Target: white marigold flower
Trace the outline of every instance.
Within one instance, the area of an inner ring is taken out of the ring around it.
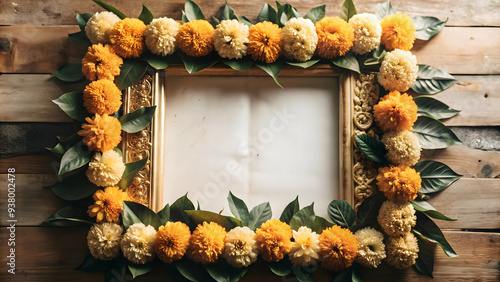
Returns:
[[[93,44],[97,44],[99,43],[106,44],[110,43],[109,36],[111,30],[113,26],[116,22],[120,21],[120,18],[116,15],[114,13],[105,11],[106,12],[98,12],[93,15],[88,21],[85,28],[85,32],[87,37],[91,42]]]
[[[392,131],[386,132],[383,136],[381,141],[383,142],[387,151],[386,157],[391,164],[398,165],[405,165],[412,166],[416,164],[419,160],[421,155],[421,147],[417,136],[411,131],[404,130],[406,131]]]
[[[418,74],[418,69],[416,56],[412,55],[411,51],[405,51],[398,49],[387,53],[381,65],[378,75],[378,81],[386,90],[393,91],[405,92],[413,85],[417,78]]]
[[[122,158],[116,151],[110,150],[111,151],[106,151],[101,154],[100,152],[96,152],[93,157],[89,164],[86,174],[87,178],[93,183],[98,186],[104,187],[115,186],[121,179],[123,175],[125,168]]]
[[[408,268],[413,265],[418,257],[419,248],[417,238],[411,233],[407,233],[402,236],[393,237],[389,237],[386,244],[387,248],[387,255],[386,262],[390,265],[396,268],[400,269],[404,269]]]
[[[315,52],[318,40],[315,26],[311,20],[302,18],[291,18],[285,25],[282,31],[282,34],[284,46],[283,50],[285,56],[289,59],[304,62],[312,58]]]
[[[382,32],[382,28],[379,21],[375,15],[366,13],[362,13],[355,15],[349,19],[349,23],[354,31],[354,44],[352,48],[353,52],[357,54],[362,55],[372,51],[380,45],[380,40]]]
[[[180,25],[178,22],[170,18],[164,17],[152,20],[150,24],[146,28],[144,32],[146,46],[152,53],[157,55],[164,56],[173,54],[177,46],[175,38],[178,32]]]
[[[94,224],[90,229],[87,236],[87,244],[92,255],[94,257],[101,260],[111,260],[115,258],[119,255],[120,251],[120,241],[122,237],[123,227],[115,223],[107,223],[102,223]]]
[[[387,235],[392,236],[399,236],[405,233],[410,232],[412,227],[416,225],[416,220],[415,211],[411,203],[407,202],[401,203],[397,203],[387,200],[382,205],[379,211],[377,219],[383,230]]]
[[[121,241],[121,249],[126,259],[136,264],[144,264],[153,260],[155,252],[154,247],[154,243],[156,231],[152,226],[148,225],[147,227],[142,223],[135,223],[127,229],[127,230]]]
[[[366,228],[359,230],[354,234],[358,242],[358,250],[357,254],[356,261],[362,265],[369,268],[377,268],[381,263],[384,258],[386,258],[385,246],[383,242],[384,237],[382,233],[370,227],[366,227]]]
[[[312,231],[309,227],[302,226],[297,231],[293,230],[293,237],[294,241],[292,244],[292,248],[288,254],[292,264],[296,266],[306,266],[315,265],[318,258],[319,260],[319,256],[318,252],[320,251],[319,240],[320,235]]]
[[[226,236],[225,241],[225,247],[224,251],[222,255],[230,265],[237,268],[246,267],[253,263],[257,260],[258,253],[258,249],[255,238],[255,232],[247,227],[236,227],[229,231]]]
[[[249,35],[249,27],[242,23],[237,20],[233,19],[234,20],[224,20],[220,22],[217,26],[213,37],[215,50],[218,52],[219,56],[223,58],[234,59],[239,59],[246,55],[247,49],[247,45],[249,41],[248,37]]]

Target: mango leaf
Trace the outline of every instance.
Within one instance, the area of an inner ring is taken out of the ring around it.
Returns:
[[[355,138],[356,144],[363,154],[368,158],[376,162],[381,163],[386,163],[385,156],[386,152],[385,146],[380,140],[374,137],[364,134],[366,135],[356,135]]]
[[[314,222],[310,227],[312,230],[313,231],[319,234],[323,231],[323,230],[333,226],[333,223],[330,222],[324,218],[319,216],[316,216]]]
[[[181,260],[174,262],[175,267],[183,277],[189,281],[200,282],[210,281],[212,280],[204,267],[200,264],[196,263],[184,256]]]
[[[230,192],[227,198],[231,212],[236,218],[240,220],[243,226],[244,226],[248,225],[249,221],[249,212],[247,207],[243,200],[240,199],[235,196]]]
[[[417,237],[418,241],[419,250],[415,265],[414,265],[417,271],[422,274],[428,276],[433,277],[434,259],[434,254],[433,252],[428,245],[426,241],[419,237]]]
[[[280,217],[280,221],[284,222],[288,224],[294,215],[300,210],[299,206],[298,195],[294,200],[287,205],[283,211]]]
[[[123,175],[121,179],[117,184],[121,189],[125,189],[129,187],[136,175],[144,166],[147,162],[148,161],[148,157],[145,158],[137,161],[125,164],[125,170]]]
[[[86,25],[88,21],[93,15],[94,14],[86,13],[81,13],[83,14],[78,14],[76,15],[76,19],[81,31],[84,32],[85,30]]]
[[[325,11],[326,5],[320,5],[322,6],[315,7],[308,11],[308,12],[304,17],[305,19],[309,19],[314,23],[323,19],[325,15]]]
[[[458,138],[450,129],[440,122],[434,119],[430,118],[426,116],[419,116],[413,127],[414,132],[417,136],[419,140],[420,144],[423,149],[443,149],[453,145],[461,144],[461,142]]]
[[[331,60],[332,64],[333,64],[341,68],[354,71],[358,73],[360,73],[360,69],[359,64],[356,58],[353,54],[349,54],[344,56],[338,57]]]
[[[294,17],[299,19],[300,15],[295,8],[288,4],[283,5],[276,1],[277,7],[277,24],[281,27],[283,27],[289,19],[294,18]]]
[[[188,72],[188,73],[192,74],[210,67],[216,63],[218,62],[219,58],[215,53],[212,53],[206,56],[202,57],[192,57],[187,55],[182,52],[178,53],[183,62],[185,67]]]
[[[308,68],[314,65],[320,61],[321,60],[316,59],[315,60],[311,60],[304,62],[288,62],[286,63],[292,66],[295,66],[300,67],[304,69]]]
[[[429,40],[443,29],[448,20],[447,18],[444,22],[434,17],[422,16],[413,16],[412,19],[413,22],[416,27],[416,38],[422,40]]]
[[[194,2],[190,0],[186,0],[184,8],[184,12],[187,20],[190,21],[198,20],[201,19],[205,19],[205,18],[199,6]]]
[[[416,164],[413,168],[419,173],[422,180],[422,184],[421,188],[418,192],[425,194],[435,193],[443,190],[450,186],[450,185],[463,176],[458,174],[453,171],[453,170],[443,163],[435,161],[429,160],[425,160],[427,161],[422,161]]]
[[[255,63],[257,67],[261,68],[263,70],[272,77],[277,85],[283,89],[284,89],[282,85],[278,82],[277,78],[280,72],[282,67],[282,63],[280,61],[268,64]]]
[[[81,167],[85,165],[91,160],[92,154],[90,150],[85,146],[84,146],[82,140],[68,150],[64,154],[61,160],[60,168],[58,174],[60,175],[72,171]]]
[[[51,189],[57,196],[64,200],[69,201],[79,200],[90,196],[94,194],[99,188],[94,184],[89,181],[84,170],[83,172],[66,177],[59,181],[47,187]]]
[[[340,14],[340,18],[344,19],[347,23],[351,17],[357,14],[355,7],[355,6],[352,0],[345,0],[341,8]]]
[[[151,225],[157,230],[161,223],[160,219],[157,214],[147,207],[141,204],[133,202],[127,201],[123,201],[123,224],[126,230],[132,225],[136,223],[142,223],[146,226]]]
[[[194,210],[195,208],[193,204],[188,198],[186,192],[186,194],[175,201],[170,207],[170,220],[173,221],[181,221],[189,225],[189,218],[185,211],[186,210]]]
[[[458,256],[449,243],[448,243],[440,229],[431,219],[421,212],[417,211],[416,213],[417,217],[417,223],[415,227],[411,230],[422,238],[437,244],[441,246],[446,255],[450,257],[458,257]]]
[[[76,133],[73,134],[67,137],[63,138],[59,136],[57,138],[59,139],[60,143],[59,143],[53,148],[45,148],[47,149],[57,156],[60,157],[69,149],[77,143],[82,140],[82,137],[81,137]]]
[[[282,277],[287,275],[291,273],[292,267],[292,265],[288,257],[288,255],[287,254],[284,258],[277,262],[272,262],[268,263],[268,265],[271,271],[275,274]]]
[[[390,1],[388,1],[382,4],[378,4],[376,10],[375,15],[376,15],[378,19],[382,19],[384,17],[388,15],[396,14],[397,13],[392,6]]]
[[[94,258],[91,254],[87,254],[82,262],[79,266],[74,269],[77,270],[89,273],[104,272],[107,267],[108,269],[110,262],[108,261],[104,261]]]
[[[70,63],[62,66],[56,71],[50,74],[55,77],[56,77],[61,80],[67,82],[76,82],[84,78],[84,76],[82,72],[82,63]]]
[[[92,44],[88,38],[87,37],[85,32],[83,31],[82,31],[74,33],[68,35],[69,40],[78,47],[84,50],[88,50],[88,47],[92,46]]]
[[[248,227],[254,231],[261,226],[261,224],[270,219],[271,219],[272,215],[272,211],[269,202],[266,202],[256,206],[250,211]]]
[[[238,16],[236,14],[233,9],[228,6],[227,2],[226,2],[223,9],[221,13],[220,20],[230,20],[234,19],[239,20]]]
[[[426,201],[422,201],[414,200],[409,202],[413,205],[413,206],[415,210],[422,212],[430,217],[437,219],[448,221],[455,221],[458,219],[452,219],[435,210],[435,208]]]
[[[134,280],[137,276],[143,275],[151,271],[152,267],[152,265],[151,263],[138,265],[140,264],[134,264],[129,262],[128,264],[128,268],[132,275]]]
[[[135,133],[145,128],[150,124],[156,109],[156,105],[151,107],[142,107],[133,112],[127,114],[123,116],[119,120],[121,124],[122,130],[129,133]]]
[[[205,267],[210,276],[216,281],[235,282],[239,281],[246,273],[248,269],[245,267],[241,268],[237,268],[233,267],[227,263],[225,259],[219,259],[217,262],[210,264]]]
[[[215,27],[219,24],[220,24],[220,20],[213,16],[212,17],[213,24],[211,25]]]
[[[162,225],[165,225],[169,220],[170,222],[170,208],[169,204],[166,204],[162,210],[160,210],[157,214],[160,219]]]
[[[213,212],[208,211],[196,210],[185,210],[186,214],[189,216],[191,224],[194,226],[196,226],[205,222],[213,222],[217,223],[223,227],[228,231],[234,228],[234,227],[241,226],[241,222],[237,219],[232,217],[226,216],[221,215]]]
[[[386,200],[383,193],[378,193],[365,199],[361,204],[358,209],[357,214],[356,224],[348,228],[353,232],[368,226],[372,226],[377,223],[377,218],[378,212],[383,202]]]
[[[348,202],[344,200],[333,200],[328,207],[328,214],[333,223],[338,225],[344,228],[348,228],[354,223],[356,215],[354,210]]]
[[[240,22],[241,22],[249,27],[251,27],[253,25],[249,19],[244,16],[241,16],[240,18]]]
[[[53,226],[88,226],[94,223],[90,221],[90,218],[87,213],[85,208],[80,208],[76,206],[68,206],[59,210],[53,215],[45,220],[44,223]]]
[[[125,59],[120,71],[120,75],[116,77],[117,86],[121,91],[133,85],[139,81],[143,77],[147,70],[148,65],[145,61],[137,59]]]
[[[271,22],[276,24],[277,22],[277,13],[275,9],[268,4],[266,2],[263,7],[259,13],[257,17],[258,22],[270,21]]]
[[[309,206],[307,206],[302,209],[296,213],[295,214],[290,221],[290,224],[289,224],[292,229],[297,231],[301,226],[306,226],[310,228],[314,223],[316,217],[314,211],[314,203]]]
[[[418,107],[418,114],[427,116],[436,119],[447,119],[456,116],[461,110],[456,110],[451,108],[444,103],[438,100],[431,97],[420,96],[413,98]]]
[[[189,22],[189,21],[184,10],[182,12],[182,23],[184,24],[188,22]]]
[[[309,267],[303,266],[296,266],[292,265],[292,271],[296,278],[299,282],[314,282],[313,272],[316,269],[310,266]]]
[[[106,10],[110,12],[112,12],[117,15],[120,19],[123,19],[127,17],[127,16],[114,7],[101,1],[97,0],[91,0]]]
[[[420,94],[430,95],[435,94],[447,89],[456,83],[457,81],[453,76],[442,70],[426,65],[418,65],[418,75],[417,79],[411,88],[416,92]]]
[[[142,5],[142,11],[138,19],[144,22],[144,24],[148,25],[154,18],[154,17],[148,8],[144,5]]]
[[[245,58],[239,59],[234,59],[223,61],[224,64],[230,67],[235,70],[240,71],[245,71],[251,68],[253,64],[253,62],[250,58],[246,57]]]
[[[90,115],[87,111],[83,105],[83,92],[69,92],[64,94],[58,98],[52,101],[60,107],[68,116],[77,121],[84,122],[86,117]]]

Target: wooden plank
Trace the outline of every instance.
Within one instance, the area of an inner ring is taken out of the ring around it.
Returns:
[[[451,26],[500,26],[499,10],[500,4],[495,1],[486,1],[450,0],[446,1],[424,0],[420,1],[392,0],[392,5],[398,11],[413,15],[434,16],[442,20],[449,19],[447,24]],[[104,10],[90,1],[73,1],[69,0],[59,1],[47,1],[25,0],[20,2],[0,1],[0,25],[56,25],[61,24],[66,25],[75,24],[75,13],[93,13]],[[137,17],[141,11],[141,3],[145,4],[157,17],[166,16],[180,20],[183,7],[185,0],[156,1],[150,0],[144,0],[139,3],[133,0],[108,0],[106,2],[116,7],[130,17]],[[291,3],[303,16],[310,8],[323,4],[327,4],[326,16],[337,16],[343,1],[331,2],[312,0],[289,0],[285,3]],[[254,21],[263,4],[267,2],[275,7],[274,1],[231,1],[230,5],[238,15],[245,16]],[[197,0],[196,2],[202,9],[207,19],[212,15],[219,16],[225,0]],[[379,0],[354,1],[359,13],[363,12],[374,13],[377,5],[384,2]],[[483,11],[492,11],[487,14]]]
[[[58,171],[59,167],[59,163],[55,157],[50,155],[31,155],[29,156],[23,156],[5,159],[0,159],[0,174],[6,174],[8,168],[15,168],[17,174],[54,174]]]

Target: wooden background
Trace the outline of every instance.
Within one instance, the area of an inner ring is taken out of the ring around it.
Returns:
[[[73,270],[87,252],[85,241],[87,228],[57,228],[40,226],[43,220],[67,204],[42,186],[58,180],[54,174],[57,163],[43,148],[56,145],[55,135],[68,135],[78,128],[50,101],[73,89],[68,85],[51,78],[49,74],[65,63],[78,61],[84,55],[68,41],[67,34],[78,31],[75,20],[76,13],[92,13],[103,10],[91,1],[51,0],[0,0],[0,177],[2,185],[0,189],[0,259],[0,281],[79,281],[102,280],[102,274],[87,274]],[[437,281],[499,281],[500,275],[500,157],[500,114],[500,5],[499,1],[441,0],[427,0],[415,1],[393,0],[393,6],[396,10],[414,15],[427,15],[449,20],[444,30],[429,42],[417,42],[413,50],[419,62],[443,69],[456,76],[459,82],[436,97],[454,108],[463,110],[458,117],[445,121],[465,144],[444,150],[426,151],[423,158],[444,162],[464,177],[430,202],[446,215],[460,219],[455,222],[438,222],[448,240],[460,256],[456,258],[447,258],[439,247],[435,249],[436,264],[434,274]],[[6,240],[9,236],[6,226],[7,170],[10,166],[16,168],[16,216],[18,220],[16,232],[16,276],[8,274],[5,262],[8,251]],[[399,271],[384,267],[377,270],[364,272],[364,280],[431,280],[411,270]],[[157,16],[167,16],[180,19],[184,0],[157,1],[143,0],[144,4]],[[237,13],[254,20],[264,1],[233,1],[228,2]],[[137,17],[141,9],[140,1],[128,1],[107,0],[129,16]],[[224,0],[196,0],[206,15],[219,15]],[[315,0],[289,0],[303,15],[311,8],[325,3]],[[355,1],[358,12],[374,12],[379,0],[359,1]],[[342,1],[327,1],[327,15],[338,15]],[[247,281],[251,281],[256,277],[248,274]],[[145,279],[154,278],[149,274]]]

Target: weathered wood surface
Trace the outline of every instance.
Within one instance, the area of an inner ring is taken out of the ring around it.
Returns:
[[[8,168],[15,168],[17,174],[54,174],[58,171],[59,163],[55,156],[47,155],[31,155],[29,156],[22,156],[4,159],[0,159],[0,174],[4,174],[7,173]]]

